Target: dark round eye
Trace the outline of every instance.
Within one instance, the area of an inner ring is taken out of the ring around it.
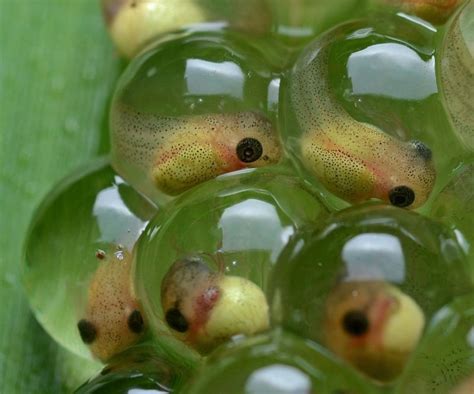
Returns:
[[[87,344],[91,344],[95,340],[97,335],[97,331],[94,325],[89,321],[85,319],[81,319],[78,323],[77,325],[82,341]]]
[[[353,336],[360,336],[365,334],[369,329],[369,323],[368,319],[366,315],[363,311],[357,310],[353,310],[346,313],[343,318],[342,324],[345,331],[349,334]]]
[[[138,334],[142,332],[144,328],[144,322],[141,314],[139,310],[134,310],[130,315],[128,319],[128,326],[131,331]]]
[[[172,308],[167,311],[165,318],[169,326],[175,330],[182,333],[187,331],[189,327],[188,323],[185,318],[177,308]]]
[[[422,142],[417,140],[412,140],[411,142],[419,155],[421,157],[426,160],[430,160],[432,157],[432,152],[430,148]]]
[[[413,203],[415,199],[415,195],[414,191],[410,188],[406,186],[399,186],[394,188],[389,191],[389,199],[392,205],[399,207],[408,207]]]
[[[236,151],[238,157],[242,162],[249,163],[253,162],[257,160],[262,156],[263,150],[261,143],[257,140],[253,138],[244,138],[239,142],[237,146]]]

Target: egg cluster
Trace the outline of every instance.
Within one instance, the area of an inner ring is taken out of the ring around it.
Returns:
[[[109,109],[110,157],[98,159],[57,185],[38,209],[27,235],[22,278],[35,316],[52,338],[71,352],[106,363],[104,370],[77,389],[78,394],[135,391],[198,393],[474,393],[474,117],[474,1],[448,0],[337,0],[333,2],[268,0],[102,0],[104,19],[118,51],[131,60],[117,84]]]

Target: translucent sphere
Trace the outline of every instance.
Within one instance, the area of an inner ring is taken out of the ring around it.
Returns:
[[[375,380],[386,382],[391,381],[400,374],[422,335],[425,324],[436,311],[456,296],[469,292],[473,287],[465,255],[452,232],[438,223],[406,210],[388,206],[368,205],[345,210],[333,216],[320,231],[303,233],[294,237],[280,256],[271,280],[270,297],[274,321],[297,334],[319,342]]]
[[[170,330],[176,337],[205,354],[234,334],[253,334],[268,328],[268,305],[264,294],[269,274],[280,252],[290,238],[297,230],[309,225],[316,225],[329,214],[326,209],[298,178],[260,170],[248,170],[243,172],[228,174],[199,186],[175,201],[153,219],[140,239],[137,251],[137,259],[134,273],[136,290],[157,336],[166,341]]]
[[[281,155],[280,145],[275,125],[276,106],[278,101],[279,80],[274,74],[273,64],[278,61],[270,42],[258,41],[249,41],[249,37],[232,32],[213,31],[207,32],[185,33],[163,40],[133,60],[119,81],[112,103],[110,117],[112,156],[112,163],[119,173],[135,187],[157,202],[161,203],[200,183],[221,174],[248,167],[259,167],[277,163]]]
[[[415,15],[433,24],[443,24],[463,1],[464,0],[438,0],[434,1],[428,0],[375,0],[373,4],[377,5],[384,6],[388,9],[392,9],[393,12],[398,12],[402,11],[410,16]]]
[[[310,0],[299,0],[295,1],[281,0],[269,0],[272,12],[273,20],[272,31],[282,40],[291,45],[302,45],[326,30],[344,21],[364,16],[367,12],[369,4],[368,0],[334,0],[330,2],[326,2]]]
[[[77,394],[110,393],[125,393],[142,392],[161,393],[173,391],[178,386],[182,385],[184,380],[191,374],[192,368],[181,363],[177,363],[159,352],[151,343],[145,343],[133,347],[114,357],[100,373],[90,379],[78,388],[75,392]]]
[[[348,366],[332,357],[328,352],[316,345],[290,334],[277,331],[267,335],[239,341],[220,349],[210,357],[203,369],[191,379],[184,392],[192,394],[217,392],[230,394],[239,393],[267,393],[284,394],[307,393],[345,393],[354,392],[367,394],[378,392],[376,388]]]
[[[439,220],[450,226],[455,232],[460,242],[468,252],[471,268],[474,271],[474,163],[472,162],[461,167],[453,175],[451,180],[435,198],[431,207],[430,216]]]
[[[196,0],[101,0],[103,15],[113,41],[121,53],[127,57],[131,58],[150,41],[160,36],[190,25],[209,23],[208,29],[217,26],[258,34],[269,30],[271,21],[271,13],[264,0]]]
[[[140,309],[129,287],[131,262],[130,253],[138,236],[156,211],[155,207],[120,178],[111,168],[106,160],[99,160],[65,179],[53,189],[36,212],[30,228],[25,247],[23,281],[34,314],[52,338],[74,353],[88,357],[89,351],[86,343],[91,345],[93,353],[100,358],[107,358],[112,350],[125,346],[137,338],[140,331],[140,315],[133,311]],[[134,333],[128,326],[129,318],[132,323],[138,333]]]
[[[474,3],[468,0],[450,23],[448,30],[444,38],[443,47],[441,51],[439,64],[440,68],[441,86],[445,101],[445,106],[448,112],[454,129],[456,133],[468,149],[474,152],[474,108],[473,104],[474,90]]]
[[[423,339],[401,378],[395,392],[400,393],[425,393],[442,394],[446,393],[455,394],[468,394],[473,392],[474,382],[474,293],[458,298],[440,310],[433,318],[428,326]]]
[[[398,207],[417,208],[425,203],[434,187],[437,179],[443,182],[460,162],[460,157],[465,151],[453,131],[442,105],[435,74],[436,35],[433,27],[418,19],[401,14],[395,16],[382,16],[346,23],[320,36],[303,50],[292,69],[282,81],[281,120],[281,131],[285,149],[306,179],[347,202],[357,203],[373,198],[379,199]]]

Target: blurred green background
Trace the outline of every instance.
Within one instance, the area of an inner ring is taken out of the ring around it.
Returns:
[[[0,298],[2,305],[0,320],[0,393],[53,393],[70,392],[96,369],[97,365],[88,365],[58,347],[35,321],[21,287],[20,275],[23,240],[32,214],[43,197],[59,180],[90,158],[108,152],[106,124],[107,105],[115,82],[123,65],[108,39],[102,20],[98,0],[0,0],[0,261]]]

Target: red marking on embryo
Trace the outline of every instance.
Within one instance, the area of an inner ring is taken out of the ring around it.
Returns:
[[[392,306],[394,304],[394,300],[391,298],[385,298],[379,301],[376,301],[375,305],[371,309],[370,315],[371,326],[367,334],[357,338],[353,338],[352,343],[353,346],[362,346],[366,345],[366,341],[370,338],[374,341],[373,343],[378,347],[382,346],[383,338],[383,333],[384,327],[387,322],[388,317]]]
[[[194,332],[198,331],[201,327],[205,325],[213,308],[220,297],[220,292],[219,288],[215,286],[212,286],[205,289],[197,298],[194,305],[194,315],[192,331]]]

